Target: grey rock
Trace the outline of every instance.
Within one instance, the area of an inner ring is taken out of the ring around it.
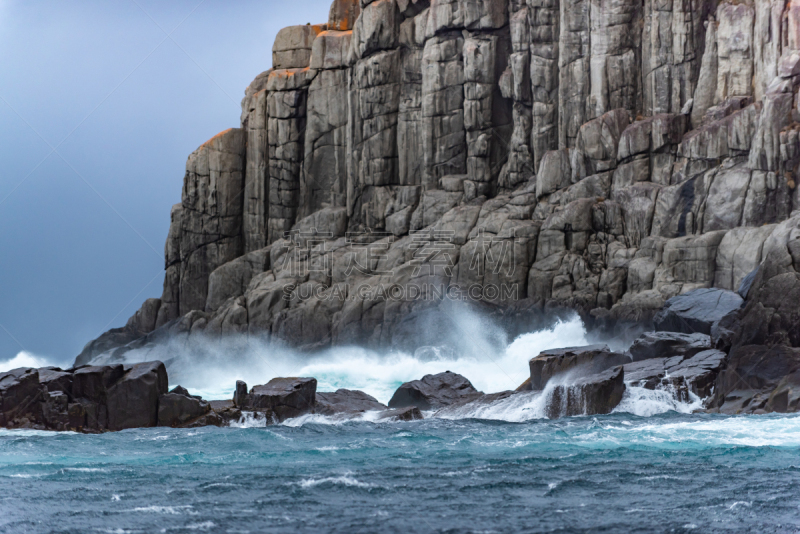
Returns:
[[[267,413],[278,421],[282,421],[308,413],[312,413],[315,405],[317,381],[313,378],[275,378],[265,385],[252,387],[244,403],[240,405],[236,404],[243,410],[249,410]]]
[[[668,332],[649,332],[635,340],[629,351],[633,362],[638,362],[654,358],[679,357],[686,359],[693,356],[700,352],[712,349],[710,335],[698,333],[691,334]]]
[[[685,333],[686,334],[700,333],[710,335],[713,325],[732,311],[740,309],[743,305],[744,301],[738,294],[728,290],[714,289],[699,289],[674,297],[666,302],[665,308],[654,318],[656,329],[660,331]]]
[[[107,392],[108,430],[118,430],[158,426],[159,397],[167,392],[168,380],[166,369],[162,362],[151,362],[132,365],[125,373]]]
[[[343,413],[347,414],[360,413],[371,411],[384,411],[388,408],[379,402],[373,397],[360,391],[353,391],[344,389],[340,389],[331,393],[317,392],[316,399],[315,413],[329,416]]]
[[[42,397],[39,385],[39,375],[37,370],[20,368],[0,374],[0,402],[2,402],[2,410],[0,410],[0,426],[7,427],[14,427],[21,419],[28,418],[35,421],[41,417],[40,413],[41,409],[40,401]]]
[[[413,405],[421,410],[438,409],[463,399],[476,396],[480,394],[467,379],[460,375],[448,371],[435,375],[427,375],[421,379],[403,384],[395,393],[389,403],[389,408],[405,408]]]
[[[624,380],[624,371],[622,365],[601,373],[577,379],[568,385],[558,385],[551,390],[546,405],[546,411],[548,419],[555,419],[563,417],[598,415],[611,413],[621,402],[626,388]]]
[[[626,355],[613,353],[607,345],[595,345],[583,347],[549,350],[530,360],[530,389],[535,391],[544,390],[549,380],[555,376],[571,372],[585,375],[598,373],[629,362],[630,358]]]

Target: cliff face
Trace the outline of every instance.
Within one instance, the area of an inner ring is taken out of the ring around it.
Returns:
[[[647,320],[671,297],[702,286],[735,290],[765,257],[765,245],[775,241],[800,205],[795,178],[800,157],[797,93],[800,82],[800,0],[334,0],[327,24],[289,27],[280,32],[273,47],[273,69],[259,75],[246,90],[240,126],[217,135],[189,157],[181,202],[172,209],[163,298],[148,301],[128,324],[87,345],[79,364],[121,345],[146,343],[163,335],[268,334],[307,348],[347,342],[396,343],[444,293],[514,309],[571,308],[599,321]]]

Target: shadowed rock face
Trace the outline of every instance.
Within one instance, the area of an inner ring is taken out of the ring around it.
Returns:
[[[157,426],[158,421],[159,397],[166,393],[168,380],[165,365],[160,362],[150,362],[127,366],[119,365],[87,367],[65,371],[56,368],[30,369],[18,369],[0,375],[0,426],[11,428],[23,427],[56,430],[100,431]]]
[[[800,75],[800,0],[662,2],[566,0],[335,0],[324,24],[290,27],[280,32],[273,47],[273,68],[257,76],[245,90],[240,124],[205,143],[188,159],[181,201],[173,208],[166,249],[163,297],[147,301],[123,328],[112,330],[87,345],[75,364],[118,363],[126,352],[176,338],[246,334],[277,338],[308,351],[336,344],[412,347],[429,344],[432,316],[448,311],[438,305],[444,296],[478,302],[499,312],[577,310],[588,323],[620,330],[634,324],[649,325],[667,303],[657,321],[661,329],[714,335],[716,347],[733,348],[732,359],[746,346],[799,348],[795,292],[795,235],[800,228],[797,172],[800,161],[800,115],[796,107]],[[631,351],[635,359],[671,356],[663,346],[648,352],[650,341]],[[745,282],[750,288],[740,314],[733,294]],[[702,342],[690,349],[670,348],[685,357],[712,347]]]
[[[403,384],[395,393],[389,403],[389,408],[402,408],[414,406],[422,410],[438,409],[463,400],[477,397],[481,395],[465,377],[448,371],[435,375],[427,375],[421,379]]]
[[[547,400],[546,412],[548,418],[553,419],[572,416],[608,414],[621,402],[626,388],[625,384],[623,367],[620,366],[600,373],[580,378],[567,385],[559,385],[554,388]]]
[[[530,370],[531,374],[530,389],[535,391],[544,390],[549,380],[557,375],[572,372],[578,372],[584,375],[589,375],[601,372],[613,367],[627,363],[631,360],[628,355],[614,353],[604,344],[584,347],[561,349],[546,351],[530,361]]]
[[[253,387],[244,399],[236,401],[242,403],[238,406],[243,410],[263,412],[274,418],[278,421],[282,421],[308,413],[313,413],[315,405],[317,380],[313,378],[275,378],[266,384]]]

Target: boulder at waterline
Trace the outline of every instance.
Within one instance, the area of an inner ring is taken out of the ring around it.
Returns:
[[[544,393],[548,395],[546,402],[546,413],[548,418],[553,419],[572,416],[609,414],[617,407],[622,400],[626,388],[624,378],[624,370],[621,365],[598,374],[579,378],[567,384],[555,386]]]
[[[313,378],[291,378],[275,378],[266,384],[253,387],[244,400],[240,400],[237,406],[243,410],[262,412],[272,416],[278,421],[282,421],[309,413],[313,413],[316,402],[316,394],[317,380]]]
[[[0,426],[12,426],[16,424],[22,424],[24,419],[36,420],[40,417],[41,407],[38,401],[41,396],[39,384],[39,374],[37,370],[20,368],[0,374]]]
[[[450,405],[439,410],[435,414],[436,417],[447,418],[456,418],[471,417],[480,418],[479,409],[487,408],[496,403],[506,399],[520,392],[510,391],[505,391],[491,394],[484,394],[474,398],[468,398]],[[526,392],[531,390],[522,390]]]
[[[530,371],[530,385],[529,389],[534,391],[543,390],[550,379],[557,375],[572,371],[586,375],[596,374],[612,367],[622,365],[630,361],[630,357],[623,354],[613,353],[607,345],[593,345],[582,347],[548,350],[529,361]]]
[[[329,393],[320,392],[316,393],[316,400],[315,413],[328,416],[339,414],[356,414],[371,411],[383,411],[387,410],[387,406],[382,404],[373,397],[361,391],[356,391],[344,389],[340,389],[335,392]]]
[[[727,367],[720,375],[716,383],[715,406],[723,413],[729,414],[770,412],[775,411],[783,413],[800,411],[800,349],[779,345],[771,346],[750,345],[735,348],[730,355]]]
[[[397,390],[388,404],[389,408],[403,408],[411,406],[415,406],[422,410],[438,409],[468,398],[472,398],[482,395],[479,391],[475,389],[468,379],[458,374],[448,371],[434,375],[426,375],[422,379],[405,383]]]
[[[178,427],[184,425],[205,415],[212,410],[209,404],[198,397],[189,395],[188,391],[179,386],[168,393],[160,396],[158,404],[158,426]]]
[[[102,432],[161,425],[186,427],[195,426],[220,425],[227,421],[238,419],[241,414],[228,400],[229,406],[220,406],[218,411],[200,398],[192,396],[183,388],[177,387],[167,394],[168,376],[163,362],[156,361],[137,364],[85,367],[66,371],[52,367],[38,369],[17,369],[0,375],[0,426],[8,428],[27,428],[62,431]]]
[[[168,391],[168,378],[166,368],[162,362],[148,362],[133,365],[125,368],[125,373],[114,385],[109,388],[107,400],[108,430],[120,430],[132,428],[151,427],[158,426],[158,413],[159,397]]]
[[[663,310],[657,314],[654,320],[656,330],[689,334],[698,333],[711,335],[713,325],[730,313],[741,308],[744,302],[741,296],[735,292],[722,289],[708,289],[702,288],[668,299]]]

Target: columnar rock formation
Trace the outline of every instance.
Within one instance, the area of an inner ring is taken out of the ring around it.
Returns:
[[[435,301],[419,297],[419,287],[443,291],[477,288],[469,298],[516,309],[569,307],[599,321],[648,320],[672,297],[696,288],[736,289],[760,263],[800,202],[795,184],[800,152],[797,94],[800,83],[800,0],[335,0],[327,24],[282,29],[273,46],[273,68],[259,75],[246,90],[240,127],[218,135],[189,157],[181,203],[172,210],[163,298],[149,301],[125,328],[112,331],[86,347],[78,362],[131,342],[142,345],[164,333],[272,335],[306,348],[346,342],[395,343]]]

